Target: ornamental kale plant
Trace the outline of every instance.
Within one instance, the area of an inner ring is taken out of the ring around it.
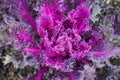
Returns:
[[[117,35],[119,35],[119,31],[117,30],[118,26],[114,24],[113,23],[114,27],[112,27],[108,25],[100,25],[103,23],[107,23],[107,15],[104,19],[103,17],[99,20],[101,16],[98,16],[101,14],[102,8],[105,5],[101,5],[102,1],[97,0],[99,1],[79,0],[26,0],[3,0],[3,3],[6,5],[1,8],[9,7],[9,11],[8,9],[9,15],[4,13],[4,16],[5,24],[1,24],[1,30],[4,30],[4,26],[10,27],[10,31],[11,38],[5,40],[11,40],[9,44],[13,45],[14,50],[19,51],[19,52],[22,57],[22,62],[20,60],[20,64],[15,63],[14,65],[18,68],[23,68],[28,65],[35,67],[38,71],[35,75],[31,76],[29,76],[24,80],[100,80],[97,77],[96,73],[97,71],[96,66],[100,68],[107,66],[102,62],[106,62],[108,65],[113,67],[109,62],[110,57],[118,55],[119,57],[120,48],[113,43],[108,35],[113,36],[111,35],[116,35],[116,32],[118,33]],[[112,25],[112,21],[116,21],[116,16],[119,16],[116,14],[112,20],[111,23]],[[9,62],[8,58],[6,62],[6,59],[4,62],[5,64],[9,63]],[[16,62],[9,56],[6,57],[10,57],[11,62]],[[14,56],[14,60],[19,60],[21,57],[15,58]],[[110,29],[112,28],[113,32],[110,33]],[[108,26],[108,28],[107,28],[103,26]],[[22,64],[22,67],[18,66]],[[117,24],[119,24],[120,19],[118,22]],[[30,58],[29,60],[26,58]],[[99,25],[96,24],[99,23]]]

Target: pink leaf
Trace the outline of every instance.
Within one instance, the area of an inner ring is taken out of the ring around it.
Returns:
[[[26,48],[24,48],[23,51],[35,54],[40,54],[42,51],[39,49]]]

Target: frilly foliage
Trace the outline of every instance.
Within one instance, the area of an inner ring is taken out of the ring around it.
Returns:
[[[0,3],[0,16],[3,20],[0,23],[0,47],[1,49],[0,54],[0,58],[4,59],[3,61],[4,65],[12,62],[15,68],[24,68],[27,66],[31,66],[38,70],[38,72],[32,76],[28,76],[25,80],[40,80],[44,79],[51,80],[104,80],[120,80],[119,73],[119,65],[120,55],[120,29],[119,31],[120,25],[120,0],[2,0]]]

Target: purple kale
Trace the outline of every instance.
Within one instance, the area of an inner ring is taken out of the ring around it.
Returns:
[[[83,65],[90,62],[91,57],[94,59],[100,59],[113,54],[118,53],[119,50],[111,50],[113,49],[113,45],[109,44],[109,43],[104,36],[105,36],[103,32],[96,29],[92,26],[90,22],[91,16],[90,9],[89,7],[84,4],[86,4],[86,0],[77,0],[79,1],[73,0],[62,0],[47,0],[41,1],[39,12],[36,17],[37,18],[33,18],[33,16],[30,11],[29,6],[30,5],[28,0],[12,0],[14,1],[9,0],[12,2],[10,2],[11,6],[15,8],[14,11],[16,11],[15,13],[13,12],[11,13],[17,16],[19,20],[14,26],[12,30],[13,30],[13,35],[15,40],[14,43],[14,47],[21,51],[22,52],[27,53],[31,53],[28,55],[32,55],[36,56],[37,62],[41,63],[40,64],[40,69],[37,74],[33,76],[35,80],[42,80],[44,76],[44,73],[48,71],[47,70],[52,68],[53,69],[63,72],[67,73],[66,75],[68,76],[70,80],[76,80],[76,76],[74,74],[76,68],[81,66],[79,65],[83,63]],[[21,13],[22,17],[19,15],[17,15],[17,12]],[[37,41],[36,38],[35,38],[37,35]],[[85,74],[85,73],[86,72],[82,73]],[[13,6],[16,5],[15,7]],[[81,69],[76,69],[79,70]]]

